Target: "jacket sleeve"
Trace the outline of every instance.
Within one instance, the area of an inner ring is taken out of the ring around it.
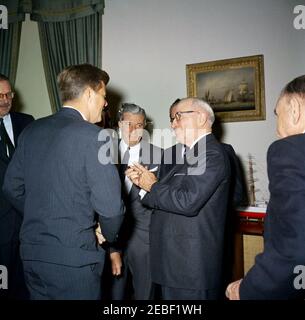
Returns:
[[[100,145],[97,140],[88,145],[86,164],[87,178],[90,191],[90,201],[94,209],[97,213],[102,233],[108,242],[113,242],[116,238],[124,216],[124,206],[121,195],[121,183],[116,166],[113,164],[111,159],[109,156],[109,161],[105,163],[104,159],[98,157],[106,157],[106,155],[100,155],[99,150]]]
[[[3,191],[6,196],[8,200],[18,211],[22,213],[24,211],[25,197],[24,171],[23,165],[24,161],[24,134],[21,134],[18,139],[19,143],[8,166],[4,180]]]

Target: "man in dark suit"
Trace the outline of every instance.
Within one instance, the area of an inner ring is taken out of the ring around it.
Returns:
[[[225,152],[212,134],[211,129],[214,119],[214,113],[210,106],[202,100],[194,98],[185,98],[172,107],[170,118],[178,142],[185,145],[185,163],[174,166],[160,181],[141,165],[137,164],[126,172],[133,182],[148,192],[141,201],[145,205],[154,209],[151,222],[151,264],[153,281],[161,285],[163,299],[185,300],[192,299],[218,299],[221,289],[221,281],[224,229],[227,209],[227,201],[229,189],[230,164]]]
[[[20,133],[28,124],[34,120],[33,116],[22,113],[11,112],[12,102],[14,95],[8,78],[0,73],[0,150],[0,182],[1,186],[0,193],[0,265],[6,266],[8,270],[8,281],[9,285],[7,290],[0,290],[0,298],[19,299],[26,299],[28,295],[24,281],[22,266],[19,253],[19,233],[22,220],[22,214],[15,210],[11,204],[7,200],[2,191],[2,187],[6,170],[13,154],[14,150],[17,145],[17,140]]]
[[[143,133],[147,133],[144,129],[146,125],[146,115],[145,110],[137,105],[129,103],[125,103],[119,111],[119,126],[122,138],[119,144],[119,158],[121,159],[119,167],[123,189],[123,195],[126,208],[126,213],[124,222],[121,228],[116,247],[111,249],[111,253],[112,269],[114,274],[119,276],[113,279],[112,288],[112,298],[116,300],[125,299],[128,295],[127,277],[129,271],[131,275],[134,295],[132,296],[137,300],[149,300],[154,298],[154,287],[151,279],[151,275],[149,253],[149,230],[152,210],[143,206],[140,198],[144,196],[145,192],[131,182],[129,178],[125,176],[125,172],[128,166],[135,162],[140,162],[156,175],[158,174],[161,160],[161,149],[144,140]],[[121,270],[121,256],[123,256],[123,267]]]
[[[303,270],[305,263],[305,252],[304,248],[305,238],[305,176],[304,172],[305,154],[305,74],[293,80],[284,87],[276,106],[275,111],[277,118],[277,133],[281,139],[271,144],[267,156],[267,162],[270,196],[265,222],[264,237],[264,251],[256,257],[255,263],[243,280],[239,280],[230,284],[227,289],[226,294],[229,299],[253,299],[257,300],[274,299],[286,299],[305,298],[304,281],[305,275]]]
[[[116,168],[103,152],[99,152],[104,144],[99,138],[100,128],[93,124],[100,121],[103,108],[107,105],[106,98],[106,87],[109,77],[105,71],[88,64],[69,66],[61,72],[58,78],[58,84],[64,106],[54,115],[35,121],[23,131],[13,158],[7,170],[4,185],[4,190],[10,200],[24,215],[20,234],[21,246],[21,256],[23,261],[26,283],[32,299],[100,299],[100,279],[103,268],[105,252],[97,244],[95,233],[95,224],[99,221],[103,235],[109,242],[114,241],[122,221],[124,208],[121,198],[121,184]]]

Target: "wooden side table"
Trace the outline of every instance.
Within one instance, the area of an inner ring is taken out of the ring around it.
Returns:
[[[244,276],[248,271],[254,263],[255,257],[257,254],[263,251],[263,242],[264,220],[266,212],[266,208],[246,207],[248,208],[242,208],[237,211],[236,225],[234,241],[234,251],[233,274],[233,281],[244,277]]]

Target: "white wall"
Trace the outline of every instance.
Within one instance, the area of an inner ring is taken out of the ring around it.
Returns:
[[[110,73],[111,79],[109,90],[117,96],[115,100],[134,102],[145,107],[156,128],[168,128],[168,107],[178,97],[186,96],[186,64],[260,54],[264,54],[265,61],[266,121],[259,121],[228,123],[224,125],[224,141],[232,144],[245,162],[249,152],[255,156],[257,173],[258,198],[266,198],[267,182],[265,170],[265,158],[268,146],[275,138],[275,119],[273,111],[277,97],[282,87],[294,77],[305,73],[305,30],[294,30],[293,25],[293,7],[303,1],[295,0],[157,0],[152,1],[138,0],[107,0],[103,22],[103,67]],[[23,25],[16,86],[22,98],[25,112],[31,113],[37,118],[51,113],[45,80],[39,43],[37,24],[27,20]]]
[[[255,156],[257,185],[258,191],[257,197],[262,199],[268,196],[265,158],[268,146],[275,138],[275,119],[273,111],[277,97],[282,87],[294,77],[305,73],[305,30],[294,30],[293,25],[293,9],[300,1],[288,0],[158,0],[152,1],[134,0],[107,0],[103,24],[103,66],[111,75],[110,87],[121,94],[124,101],[132,101],[145,107],[157,128],[168,128],[168,107],[178,97],[186,97],[186,64],[260,54],[264,54],[265,70],[266,110],[266,121],[239,122],[224,124],[224,141],[232,144],[245,162],[249,152]]]

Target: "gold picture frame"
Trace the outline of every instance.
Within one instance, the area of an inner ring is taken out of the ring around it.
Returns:
[[[192,64],[186,65],[187,87],[187,91],[188,97],[198,97],[203,99],[209,103],[213,109],[216,117],[223,122],[247,121],[262,120],[266,120],[265,101],[264,76],[264,60],[263,55],[250,56]]]

